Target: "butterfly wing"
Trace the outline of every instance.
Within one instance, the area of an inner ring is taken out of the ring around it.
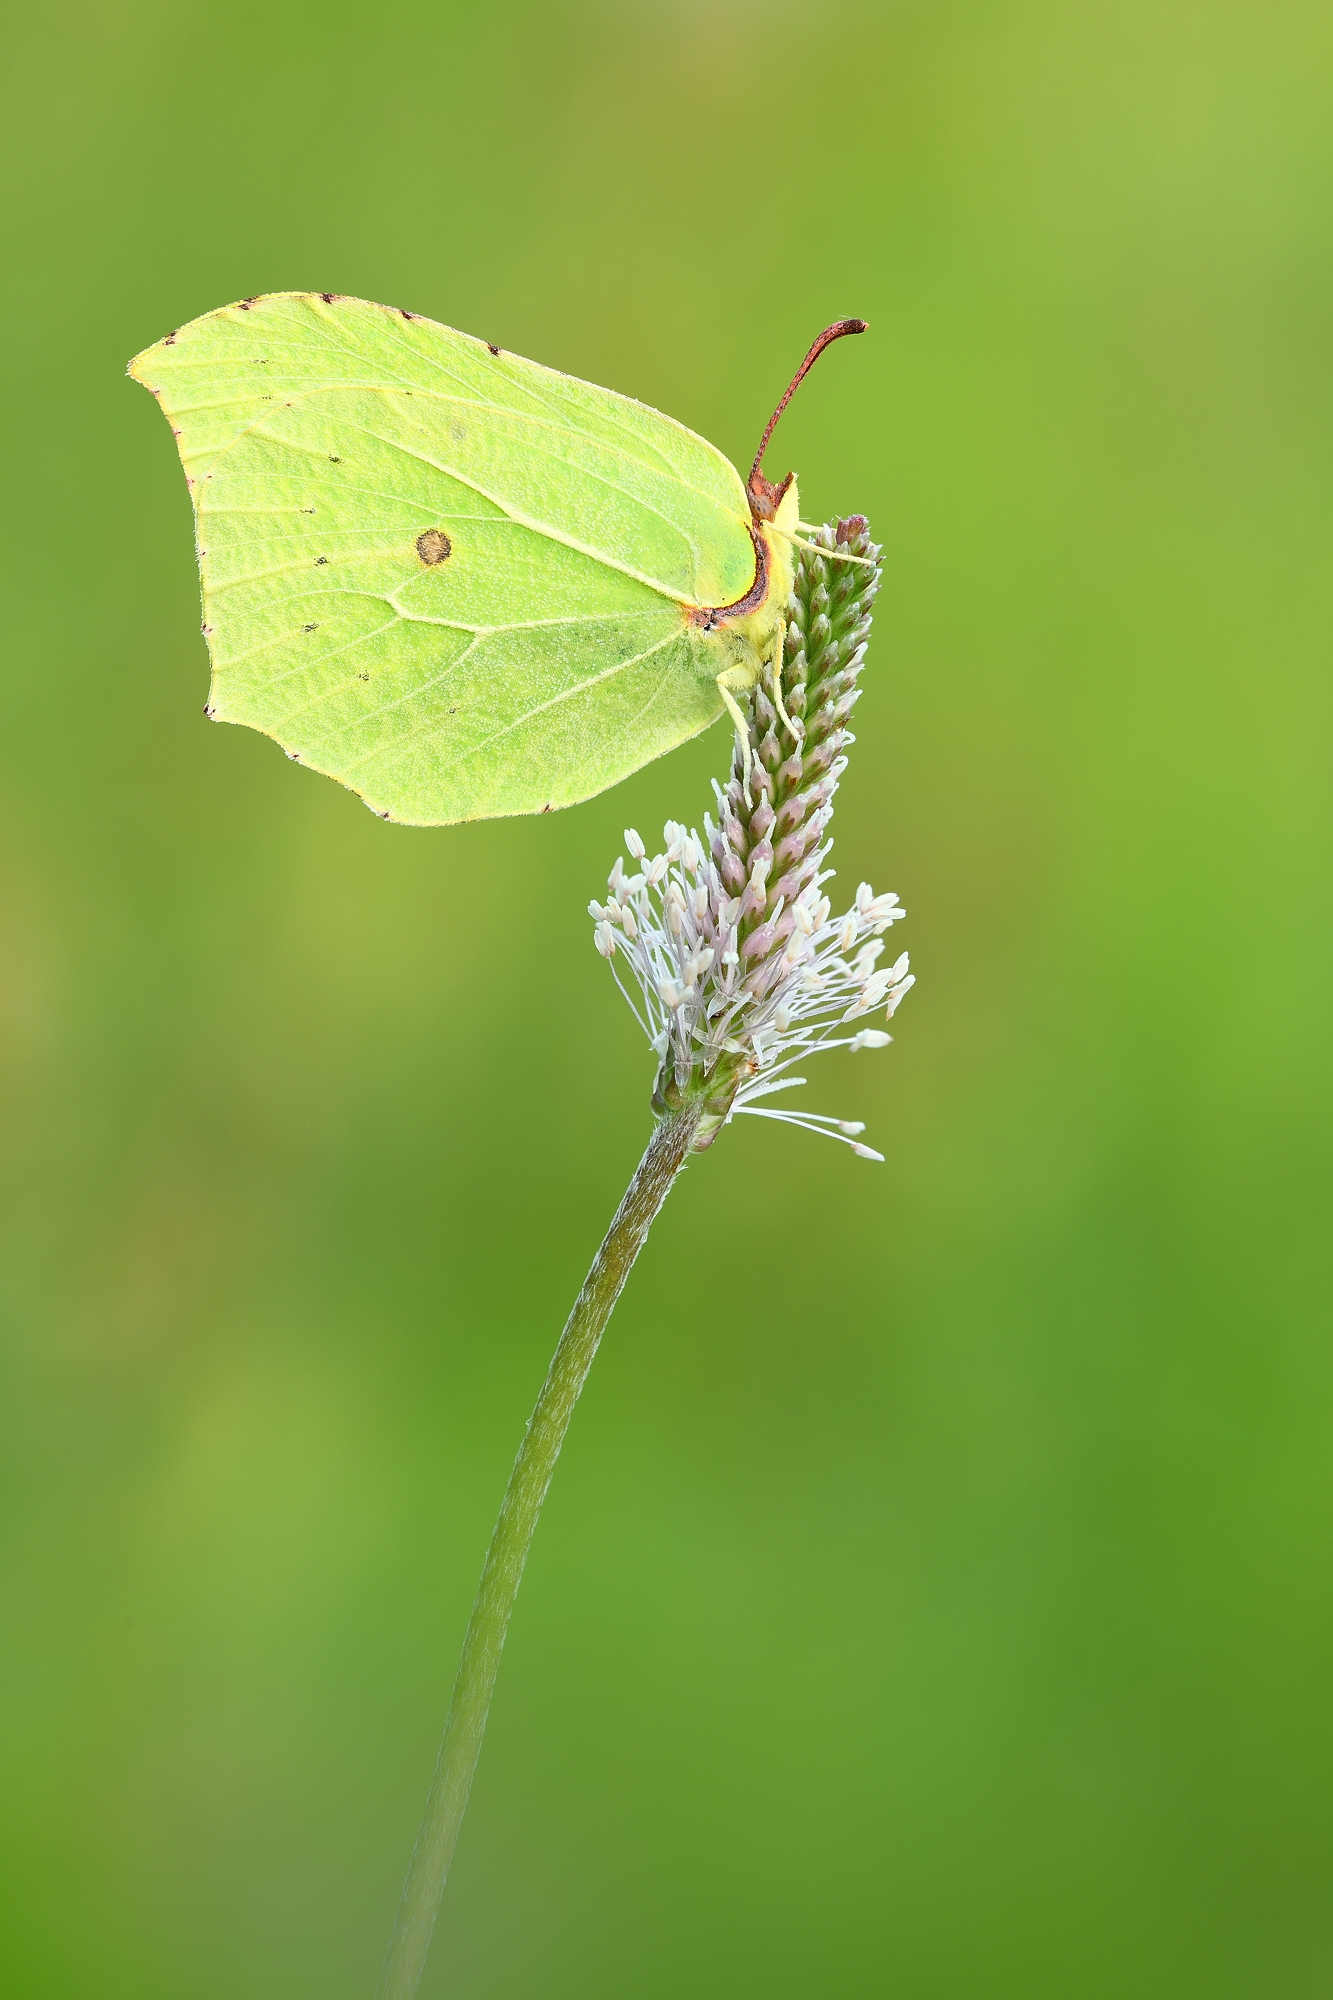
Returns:
[[[690,608],[738,600],[755,575],[747,498],[736,470],[710,445],[664,415],[416,316],[358,300],[280,293],[208,314],[137,357],[129,371],[158,397],[176,435],[196,511],[204,616],[213,665],[210,713],[271,734],[296,758],[348,785],[384,816],[418,825],[548,809],[591,796],[702,729],[720,713],[714,642],[687,619]]]

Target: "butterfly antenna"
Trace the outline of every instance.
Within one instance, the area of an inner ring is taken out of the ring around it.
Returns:
[[[833,341],[846,335],[862,333],[868,329],[868,323],[860,319],[850,318],[836,322],[825,329],[813,343],[774,411],[765,430],[751,469],[747,485],[752,491],[756,487],[764,454],[775,427],[796,390],[818,357]]]

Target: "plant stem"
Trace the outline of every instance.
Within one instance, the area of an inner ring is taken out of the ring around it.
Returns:
[[[505,1636],[536,1524],[572,1413],[612,1311],[654,1219],[690,1151],[705,1111],[699,1098],[665,1110],[596,1255],[558,1343],[510,1475],[490,1543],[467,1631],[432,1782],[377,1990],[377,2000],[411,2000],[416,1995],[480,1751]]]

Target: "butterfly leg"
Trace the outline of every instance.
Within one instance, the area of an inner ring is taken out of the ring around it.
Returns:
[[[745,667],[731,667],[716,677],[716,684],[720,695],[734,722],[738,748],[741,754],[743,777],[743,789],[747,805],[752,803],[750,796],[750,779],[753,761],[750,746],[750,725],[728,685],[729,680],[743,691],[748,691],[754,686],[754,677]]]
[[[873,559],[857,555],[845,550],[836,548],[831,549],[813,541],[804,538],[799,534],[792,534],[788,538],[793,544],[809,551],[827,560],[849,562],[872,568],[876,566]]]
[[[799,743],[803,740],[804,730],[798,728],[787,713],[782,698],[782,672],[785,655],[786,619],[779,618],[776,629],[772,663],[773,697],[778,714],[793,741]]]

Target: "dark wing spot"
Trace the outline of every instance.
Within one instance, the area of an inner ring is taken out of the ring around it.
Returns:
[[[239,302],[239,309],[248,311],[252,308],[256,301],[256,295]]]
[[[302,630],[305,634],[318,630],[317,623],[308,623],[303,625]]]
[[[499,347],[493,343],[487,342],[488,351],[494,356],[498,356],[501,351]]]
[[[404,319],[411,321],[417,316],[407,309],[400,309],[401,315]]]
[[[177,339],[179,330],[174,330],[164,338],[162,345],[169,346],[175,343]]]
[[[436,566],[443,563],[451,554],[452,545],[449,537],[439,528],[432,528],[425,531],[417,538],[416,548],[421,561],[427,566]]]
[[[215,712],[210,702],[204,706],[204,713],[206,718],[214,720]]]
[[[337,301],[341,295],[326,293],[319,294],[324,303],[333,303]]]
[[[334,463],[338,463],[342,462],[340,457],[336,455],[329,455],[330,462]]]
[[[359,671],[357,677],[360,681],[369,681],[370,677],[369,673],[365,671]]]
[[[328,558],[322,556],[315,560],[315,566],[325,566],[328,562]]]

